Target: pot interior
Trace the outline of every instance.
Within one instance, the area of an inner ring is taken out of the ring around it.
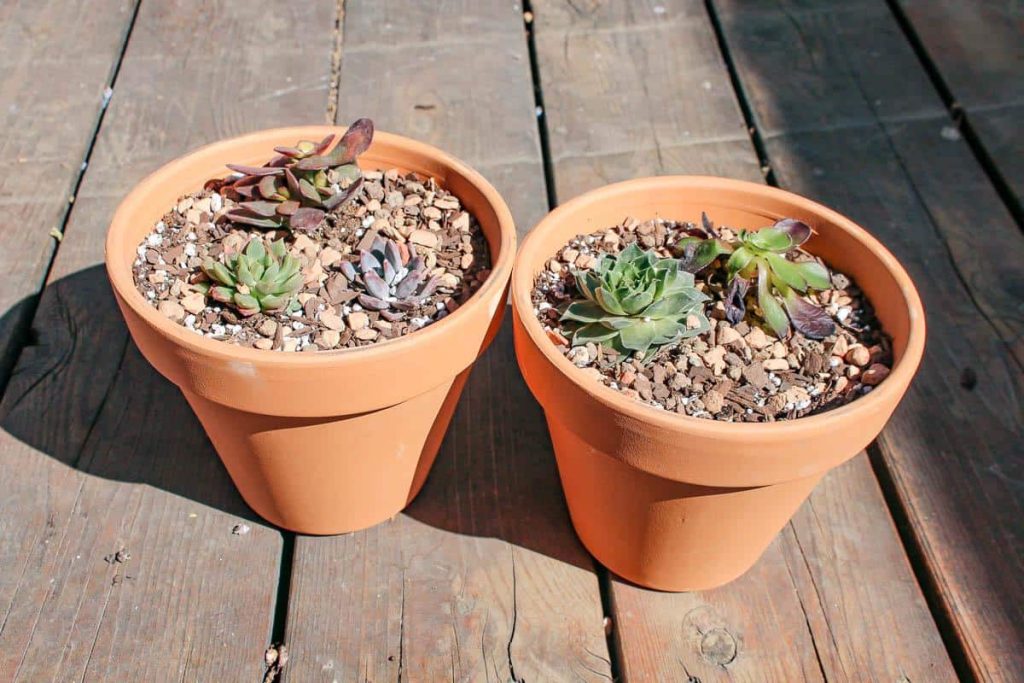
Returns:
[[[533,280],[552,256],[571,238],[604,229],[630,217],[643,221],[656,217],[700,223],[702,212],[706,212],[714,224],[747,229],[766,227],[783,217],[797,218],[809,224],[817,232],[805,246],[808,251],[824,259],[830,267],[852,277],[866,293],[886,331],[893,338],[895,359],[897,364],[907,348],[917,296],[909,279],[891,254],[868,233],[837,213],[808,200],[777,189],[745,182],[696,177],[663,177],[622,183],[582,196],[559,209],[556,220],[545,220],[523,245],[518,262],[521,272],[515,274],[517,300],[521,305],[528,302]]]
[[[228,175],[227,163],[262,165],[274,155],[273,146],[292,145],[300,138],[319,139],[330,133],[342,135],[344,128],[318,126],[264,132],[215,143],[167,165],[143,181],[133,194],[145,199],[131,203],[128,213],[117,217],[126,219],[109,237],[107,246],[117,257],[111,265],[115,279],[131,281],[131,265],[137,256],[136,248],[153,226],[176,202],[180,196],[201,189],[207,179]],[[442,186],[457,196],[468,211],[478,219],[488,243],[493,270],[502,254],[503,245],[499,219],[493,206],[473,183],[456,168],[429,154],[425,146],[421,149],[396,136],[377,132],[370,148],[358,159],[359,167],[368,170],[386,170],[394,168],[433,178]],[[137,293],[132,286],[121,289],[125,294]]]

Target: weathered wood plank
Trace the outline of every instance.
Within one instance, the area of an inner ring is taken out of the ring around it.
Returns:
[[[1024,146],[1024,135],[1019,122],[1024,119],[1024,10],[1019,3],[991,0],[966,3],[953,0],[899,0],[899,6],[957,106],[966,112],[969,121],[999,173],[1008,184],[1019,207],[1024,199],[1024,168],[1020,162]]]
[[[615,631],[621,654],[620,668],[626,680],[676,680],[692,677],[702,680],[815,680],[867,676],[952,681],[952,669],[865,456],[860,456],[829,476],[753,569],[734,583],[714,591],[677,595],[645,591],[613,577],[611,585]],[[712,173],[756,180],[761,174],[703,3],[687,1],[616,4],[550,2],[535,3],[538,54],[560,200],[603,183],[645,173]],[[887,647],[877,647],[877,633],[886,629]],[[590,126],[589,112],[596,112],[601,127]],[[897,618],[905,628],[890,628]]]
[[[879,441],[880,451],[948,620],[961,642],[965,662],[981,680],[1011,680],[1024,666],[1021,649],[1006,646],[1024,639],[1024,559],[1021,520],[1024,504],[1019,452],[1022,432],[1021,311],[1022,282],[1018,265],[1024,261],[1024,240],[984,177],[984,173],[963,142],[942,138],[941,131],[951,123],[947,117],[916,117],[901,109],[854,127],[836,128],[837,117],[816,99],[802,99],[806,117],[820,117],[819,130],[787,131],[766,140],[768,156],[781,185],[830,204],[867,227],[891,248],[916,281],[929,315],[929,341],[922,368],[901,407]],[[837,85],[832,88],[861,93],[865,106],[872,107],[876,93],[864,85],[888,78],[903,85],[908,101],[919,97],[908,90],[922,88],[919,67],[910,48],[895,31],[881,30],[885,9],[859,9],[832,13],[826,20],[818,13],[727,12],[723,22],[728,44],[758,120],[777,121],[775,112],[795,108],[803,79],[847,80],[859,87]],[[853,58],[869,42],[888,56],[876,62]],[[770,72],[788,74],[786,82],[767,89]],[[880,35],[891,35],[890,43],[879,45]],[[788,98],[789,104],[773,104],[773,98]],[[827,53],[814,49],[828,42]]]
[[[291,655],[289,680],[386,680],[600,680],[610,678],[599,587],[592,562],[574,537],[563,502],[544,421],[517,371],[508,319],[500,335],[474,369],[425,488],[407,511],[377,528],[333,538],[297,538],[286,632]],[[382,128],[433,143],[473,164],[494,182],[509,202],[521,233],[546,212],[544,180],[521,9],[510,3],[466,1],[424,4],[391,2],[349,4],[346,9],[338,114],[341,121],[369,115]],[[384,73],[389,87],[378,87]]]
[[[15,359],[32,306],[27,304],[39,293],[56,244],[49,231],[61,228],[105,102],[104,93],[114,74],[134,11],[135,0],[105,0],[93,3],[22,0],[0,4],[0,102],[5,103],[0,117],[0,164],[6,170],[0,176],[0,204],[3,208],[0,237],[6,247],[0,255],[0,267],[7,280],[0,294],[0,310],[5,312],[0,324],[0,387],[4,384]]]
[[[179,393],[148,366],[128,339],[101,266],[103,236],[115,204],[145,173],[199,144],[257,128],[322,119],[326,108],[335,4],[215,3],[182,1],[143,4],[60,251],[32,328],[38,339],[24,350],[2,407],[4,433],[0,435],[0,470],[5,494],[0,503],[0,678],[7,680],[256,680],[263,671],[262,653],[270,636],[282,545],[280,532],[256,521],[235,492],[200,427]],[[113,556],[121,547],[131,556],[120,563]],[[235,524],[248,524],[248,534],[233,534]]]

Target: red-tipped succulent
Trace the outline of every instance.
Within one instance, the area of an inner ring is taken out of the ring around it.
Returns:
[[[214,179],[206,182],[206,189],[216,191],[238,203],[219,218],[223,221],[260,228],[305,231],[316,229],[326,214],[354,196],[363,180],[355,159],[369,147],[373,136],[374,128],[370,119],[362,118],[352,124],[334,147],[328,151],[335,137],[332,133],[318,142],[302,140],[293,147],[275,147],[278,155],[262,166],[257,167],[232,164],[226,165],[236,174],[224,179]]]

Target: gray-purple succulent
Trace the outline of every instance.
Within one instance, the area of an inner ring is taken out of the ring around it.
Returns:
[[[361,289],[357,301],[366,309],[382,312],[383,317],[393,319],[400,317],[400,312],[412,311],[437,289],[441,279],[428,273],[425,260],[417,254],[413,245],[400,245],[393,240],[384,238],[378,235],[372,241],[369,250],[360,250],[358,260],[342,262],[339,269],[354,289]]]

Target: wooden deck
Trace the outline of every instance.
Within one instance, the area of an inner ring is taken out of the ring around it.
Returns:
[[[216,2],[193,0],[8,0],[0,5],[1,203],[0,376],[0,681],[259,681],[266,672],[263,652],[272,641],[288,644],[283,681],[865,681],[1024,680],[1024,72],[1024,8],[1007,0],[614,0],[443,0],[340,0]],[[522,235],[557,202],[607,182],[656,173],[716,174],[772,183],[830,204],[870,229],[901,259],[917,282],[928,310],[929,340],[923,368],[890,425],[870,449],[829,475],[748,575],[717,591],[661,594],[624,583],[595,563],[572,534],[541,412],[518,375],[508,325],[474,371],[427,486],[407,512],[368,531],[330,538],[295,536],[262,523],[242,502],[183,398],[150,368],[130,342],[100,265],[107,221],[120,198],[147,172],[202,143],[264,127],[326,121],[344,124],[359,116],[447,149],[482,171],[508,199]]]

